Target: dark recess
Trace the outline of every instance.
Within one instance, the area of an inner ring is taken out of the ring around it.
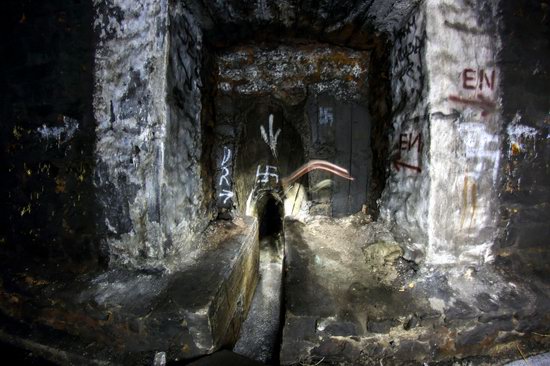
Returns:
[[[91,1],[71,0],[46,1],[9,1],[3,8],[1,26],[0,95],[2,96],[0,146],[2,156],[1,173],[2,177],[1,188],[2,221],[0,232],[1,257],[15,267],[21,258],[27,268],[36,264],[62,266],[65,270],[82,272],[98,266],[101,259],[96,233],[96,203],[92,177],[94,171],[95,123],[92,110],[94,35],[92,26],[94,11]],[[66,129],[67,121],[70,125],[79,124],[73,135],[63,132],[56,137],[44,137],[39,129]]]
[[[261,208],[258,213],[259,223],[259,232],[260,240],[265,237],[270,236],[274,236],[279,235],[282,231],[283,227],[282,218],[284,214],[281,203],[276,200],[270,193],[265,200],[265,204]]]
[[[526,275],[534,275],[547,283],[550,278],[550,252],[547,247],[550,234],[550,159],[550,113],[549,107],[550,81],[550,8],[546,2],[532,1],[511,2],[505,1],[501,3],[502,20],[498,29],[502,43],[502,49],[498,56],[502,75],[503,135],[507,136],[506,129],[517,116],[521,117],[520,124],[532,127],[539,131],[536,138],[523,141],[525,148],[517,154],[509,153],[510,141],[504,141],[502,155],[509,157],[501,164],[502,174],[500,198],[500,220],[501,234],[495,245],[497,252],[497,263],[508,272],[512,271]]]
[[[323,34],[323,29],[313,25],[301,25],[297,28],[286,29],[275,24],[264,24],[259,30],[258,25],[240,24],[225,25],[217,24],[214,28],[205,30],[203,49],[203,65],[201,71],[203,83],[202,91],[203,114],[202,112],[203,142],[202,163],[216,169],[213,146],[221,143],[216,135],[216,130],[222,118],[243,121],[247,119],[247,110],[251,109],[263,99],[272,104],[283,111],[285,119],[291,119],[293,126],[300,133],[306,128],[303,124],[308,122],[293,117],[303,114],[306,97],[302,103],[290,106],[288,100],[302,98],[302,96],[286,96],[282,99],[275,95],[241,96],[237,95],[221,97],[215,87],[218,83],[214,59],[216,54],[237,47],[252,47],[256,46],[275,48],[279,45],[291,45],[326,44],[356,50],[368,51],[371,55],[368,71],[368,87],[365,93],[364,105],[368,106],[368,111],[371,117],[370,141],[372,154],[372,164],[368,181],[366,203],[367,211],[374,219],[378,219],[379,209],[377,201],[381,195],[389,174],[389,136],[391,132],[391,96],[389,50],[389,41],[385,34],[372,32],[368,34],[363,26],[357,25],[362,30],[351,30],[347,28],[340,33]],[[238,147],[244,146],[242,137],[247,137],[246,132],[250,127],[244,123],[232,126],[235,134],[241,137],[238,141]],[[204,176],[206,196],[215,198],[214,182],[211,177]],[[238,188],[236,194],[236,203],[241,206],[247,197],[240,197]],[[247,157],[237,156],[238,160],[253,161]],[[234,171],[236,181],[240,172]],[[240,169],[241,164],[237,163],[236,169]],[[227,107],[221,105],[232,105],[231,109]]]

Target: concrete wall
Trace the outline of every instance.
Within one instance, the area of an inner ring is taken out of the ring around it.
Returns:
[[[103,246],[113,264],[156,267],[170,265],[162,260],[178,252],[185,252],[191,249],[190,241],[195,227],[201,220],[197,220],[201,200],[199,170],[196,162],[200,153],[200,80],[199,69],[200,33],[180,3],[170,3],[166,0],[120,1],[96,0],[96,26],[99,38],[96,54],[94,111],[97,122],[97,157],[96,184],[102,211],[100,226],[104,232]]]

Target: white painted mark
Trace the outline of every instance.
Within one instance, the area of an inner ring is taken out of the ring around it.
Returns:
[[[231,150],[225,146],[224,147],[224,155],[222,160],[221,165],[224,166],[228,163],[230,158],[231,158]]]
[[[225,186],[230,189],[231,183],[229,177],[230,171],[227,165],[230,161],[232,155],[231,151],[228,147],[224,146],[224,152],[221,164],[222,172],[219,181],[219,186]],[[226,204],[228,200],[232,198],[234,194],[231,190],[227,189],[223,189],[219,195],[219,197],[224,197],[223,204]]]
[[[458,128],[460,134],[460,138],[464,145],[464,153],[470,167],[469,176],[475,179],[479,179],[487,171],[491,172],[494,184],[497,178],[500,155],[499,139],[498,135],[487,132],[485,124],[474,122],[460,124]]]
[[[229,169],[226,167],[222,167],[222,171],[223,171],[222,175],[220,176],[219,185],[220,186],[225,183],[226,185],[230,186],[230,183],[228,178],[229,174]]]
[[[234,194],[233,192],[229,190],[223,189],[221,193],[220,192],[219,197],[224,197],[223,203],[226,204],[229,199],[233,198]]]
[[[507,128],[507,132],[511,144],[515,144],[522,150],[525,148],[523,142],[526,140],[530,140],[535,141],[536,137],[538,133],[538,130],[532,127],[520,124],[519,123],[522,117],[519,112],[518,112]]]
[[[275,158],[277,157],[277,153],[276,148],[278,138],[281,131],[279,128],[275,134],[273,134],[273,114],[270,114],[269,119],[269,135],[267,134],[265,129],[263,125],[261,126],[260,127],[261,134],[263,139],[269,147],[272,153]]]
[[[42,139],[46,139],[53,138],[57,140],[59,144],[64,143],[71,139],[73,137],[79,126],[79,124],[77,120],[63,115],[64,126],[58,127],[49,127],[44,124],[40,127],[37,131],[40,135]],[[62,140],[62,135],[65,137]]]
[[[327,125],[332,126],[334,119],[333,111],[332,107],[319,107],[319,124],[322,125]]]
[[[277,184],[279,181],[279,177],[277,173],[277,168],[276,166],[266,165],[265,167],[265,171],[261,172],[260,170],[262,165],[258,165],[257,169],[256,178],[262,178],[256,181],[262,183],[267,183],[271,177],[275,178]]]
[[[154,359],[153,365],[156,366],[165,366],[166,364],[166,353],[164,352],[156,352]]]

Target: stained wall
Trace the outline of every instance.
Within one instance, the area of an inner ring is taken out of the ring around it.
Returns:
[[[548,49],[545,37],[548,33],[547,6],[536,2],[514,5],[497,2],[426,1],[422,3],[404,28],[395,33],[395,41],[392,53],[392,74],[393,130],[390,137],[390,176],[381,201],[382,217],[394,223],[397,231],[404,231],[411,240],[409,246],[423,253],[428,264],[482,264],[494,261],[540,273],[548,268],[543,262],[547,233],[547,156],[548,92],[545,68]]]
[[[181,3],[145,0],[141,1],[96,1],[96,25],[99,35],[96,54],[94,106],[98,140],[96,148],[97,165],[95,182],[101,207],[99,225],[102,231],[102,242],[112,264],[159,268],[168,267],[173,263],[167,260],[182,252],[188,253],[194,249],[191,238],[208,221],[202,201],[199,158],[201,151],[200,119],[201,103],[200,94],[201,34],[193,19]]]

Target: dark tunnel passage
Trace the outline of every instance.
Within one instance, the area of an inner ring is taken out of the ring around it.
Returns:
[[[276,199],[272,194],[266,194],[265,203],[260,207],[258,207],[259,233],[260,241],[265,238],[270,236],[274,238],[282,234],[283,224],[284,209],[281,202]]]

